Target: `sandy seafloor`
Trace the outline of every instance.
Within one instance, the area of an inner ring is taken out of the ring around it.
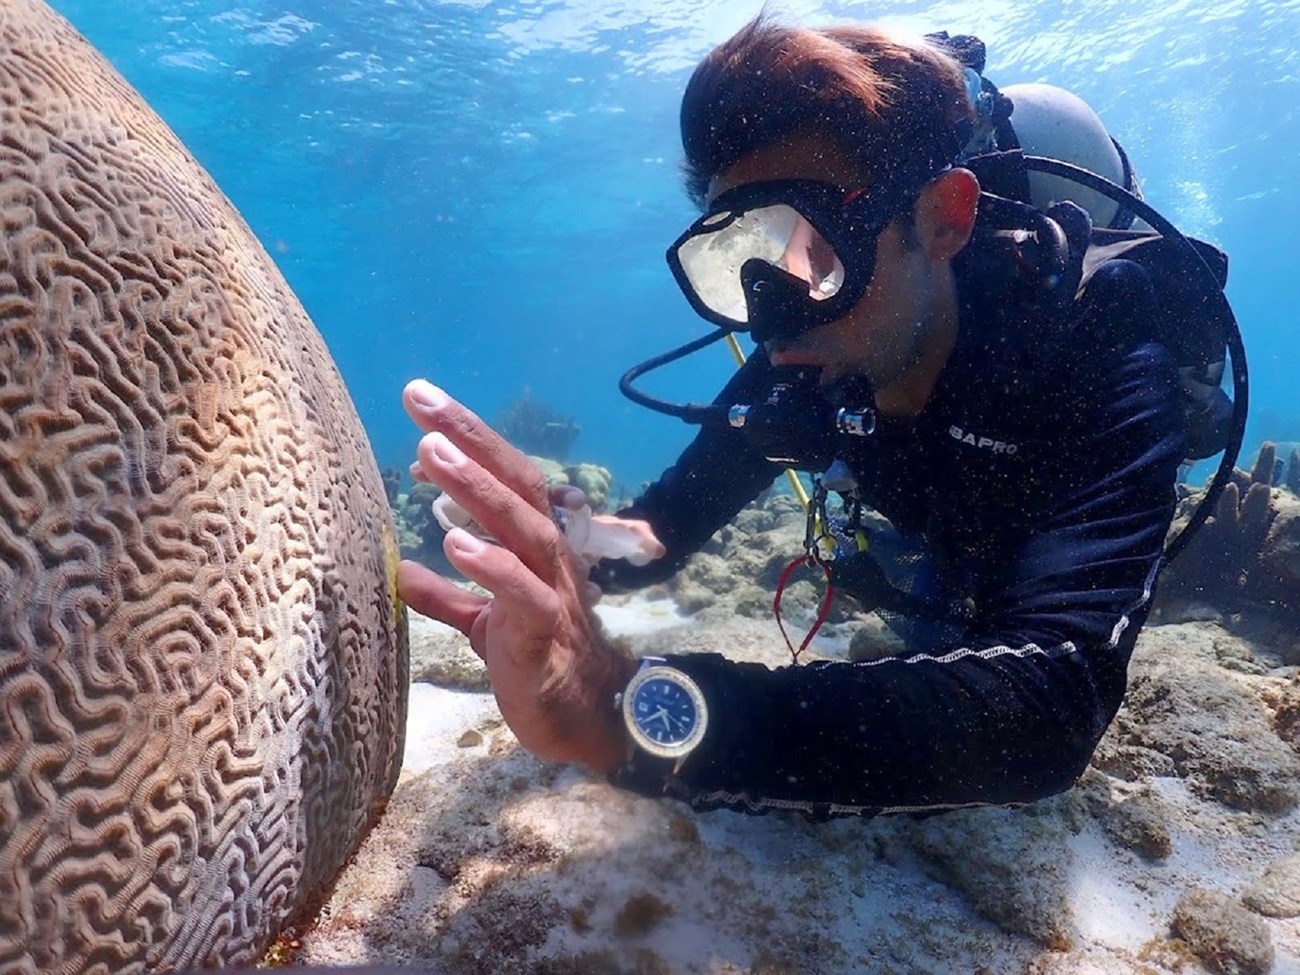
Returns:
[[[414,672],[455,686],[412,684],[404,772],[387,812],[340,880],[315,925],[301,932],[301,962],[401,964],[432,972],[763,973],[809,972],[1142,973],[1221,971],[1300,973],[1300,813],[1295,809],[1296,751],[1271,732],[1296,703],[1300,667],[1280,667],[1211,620],[1146,628],[1134,657],[1128,702],[1081,783],[1070,792],[1023,809],[974,809],[918,820],[897,817],[812,823],[792,814],[751,817],[727,811],[697,813],[681,803],[631,796],[576,768],[544,765],[518,747],[485,689],[464,640],[440,624],[415,616],[412,624]],[[732,656],[764,659],[782,645],[774,623],[724,611],[683,618],[669,598],[636,598],[599,609],[609,632],[627,634],[640,653],[675,647],[724,649]],[[1188,910],[1204,923],[1170,933],[1176,904],[1197,889],[1227,895]],[[823,656],[843,657],[849,628],[840,625],[814,645]],[[1241,905],[1248,901],[1292,916],[1269,917]]]

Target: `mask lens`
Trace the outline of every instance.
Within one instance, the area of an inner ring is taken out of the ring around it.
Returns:
[[[739,215],[727,212],[711,215],[703,220],[699,230],[682,242],[677,251],[678,261],[698,299],[713,312],[737,323],[748,324],[748,313],[740,272],[746,261],[756,258],[781,269],[807,283],[809,297],[814,300],[826,300],[839,292],[845,281],[844,267],[831,245],[804,216],[788,204],[775,204],[749,210]]]

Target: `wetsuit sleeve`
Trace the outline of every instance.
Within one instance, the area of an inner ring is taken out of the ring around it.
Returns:
[[[827,663],[773,670],[712,655],[676,655],[669,662],[696,678],[704,691],[711,717],[705,740],[676,774],[666,765],[640,756],[614,780],[645,793],[674,795],[701,807],[726,806],[752,812],[788,807],[822,815],[933,811],[970,805],[1023,803],[1066,789],[1082,772],[1124,693],[1128,655],[1145,616],[1172,512],[1183,437],[1174,366],[1163,346],[1138,338],[1155,304],[1145,272],[1126,261],[1098,272],[1081,305],[1079,327],[1098,340],[1063,379],[1062,464],[1042,481],[1050,485],[1030,533],[1012,548],[973,629],[959,645],[863,663]]]
[[[619,517],[647,520],[666,549],[666,555],[644,566],[633,566],[625,560],[604,560],[595,567],[591,577],[605,592],[621,592],[667,580],[721,527],[773,482],[783,468],[755,452],[738,432],[728,428],[704,427],[671,467],[629,506],[618,512]],[[760,350],[749,358],[713,402],[725,404],[746,402],[769,389],[774,371]]]

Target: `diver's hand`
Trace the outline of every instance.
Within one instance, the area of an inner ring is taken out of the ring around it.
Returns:
[[[586,495],[579,487],[568,485],[551,485],[548,489],[552,508],[558,514],[569,516],[569,526],[565,533],[570,546],[589,563],[609,558],[626,560],[634,566],[642,566],[665,555],[666,547],[659,541],[648,521],[636,519],[627,519],[605,515],[592,515]],[[418,460],[410,466],[410,474],[416,482],[433,483]],[[435,510],[440,523],[448,529],[452,526]],[[594,589],[594,597],[599,598],[599,589]],[[469,521],[471,529],[476,527]]]
[[[402,398],[407,411],[425,434],[417,451],[421,477],[441,487],[501,544],[493,546],[458,528],[447,533],[443,548],[456,569],[494,594],[489,598],[465,591],[415,562],[403,561],[397,575],[400,595],[413,609],[454,626],[470,638],[471,645],[484,661],[502,715],[523,746],[544,759],[585,764],[599,771],[613,771],[626,757],[625,731],[612,701],[632,677],[636,663],[604,640],[591,610],[586,566],[574,557],[551,515],[554,498],[538,468],[467,409],[430,384],[419,379],[407,385]]]

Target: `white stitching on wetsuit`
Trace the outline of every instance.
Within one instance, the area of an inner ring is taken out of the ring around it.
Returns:
[[[1165,561],[1163,555],[1155,560],[1146,577],[1142,594],[1118,619],[1105,649],[1114,649],[1118,644],[1123,633],[1127,628],[1130,622],[1130,615],[1150,600],[1152,596],[1156,579]]]
[[[884,657],[872,660],[855,662],[855,666],[876,666],[888,663],[912,664],[919,662],[930,662],[942,664],[951,663],[972,655],[987,659],[1008,654],[1023,656],[1038,654],[1053,656],[1076,652],[1077,648],[1073,642],[1067,641],[1046,651],[1033,642],[1018,648],[1000,645],[977,650],[969,648],[959,648],[937,657],[929,654],[917,654],[905,657]]]
[[[763,809],[777,809],[795,811],[810,811],[819,808],[830,815],[860,814],[867,810],[878,815],[949,811],[961,809],[984,808],[997,805],[1003,808],[1020,808],[1028,804],[1024,803],[998,804],[979,802],[908,806],[878,807],[864,805],[826,804],[817,804],[798,801],[763,798],[754,798],[744,793],[733,794],[721,790],[710,793],[694,795],[689,799],[690,805],[713,805],[720,804],[730,807],[744,806],[754,813]]]

